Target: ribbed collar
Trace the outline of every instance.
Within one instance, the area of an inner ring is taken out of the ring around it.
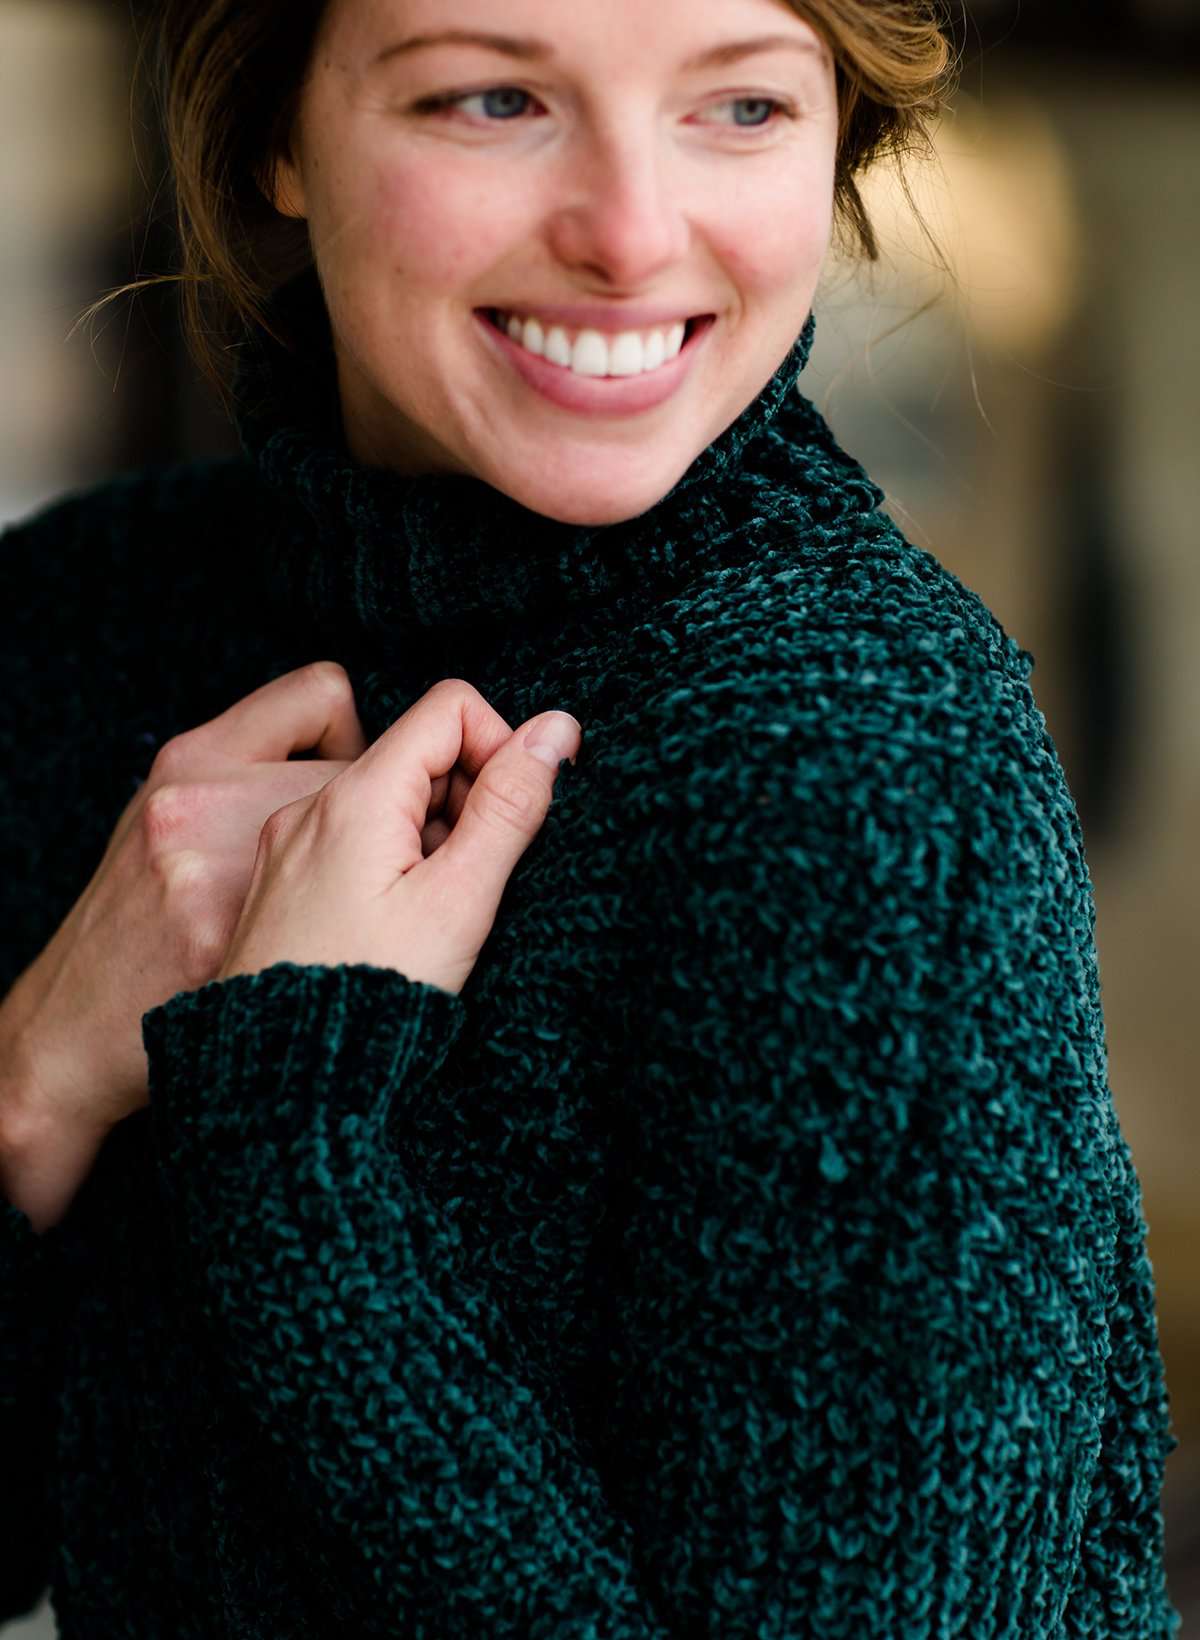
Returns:
[[[813,317],[760,393],[650,510],[631,520],[597,527],[564,523],[534,512],[482,480],[454,474],[407,476],[358,464],[348,452],[341,432],[333,351],[322,297],[315,276],[306,273],[276,297],[278,314],[303,343],[289,351],[261,334],[244,345],[237,386],[238,428],[244,450],[266,481],[277,526],[265,544],[276,591],[288,593],[322,623],[368,634],[402,635],[522,617],[554,620],[573,606],[630,593],[639,601],[662,601],[683,576],[747,553],[745,525],[761,510],[764,458],[792,437],[782,410],[808,406],[795,389],[813,343]]]

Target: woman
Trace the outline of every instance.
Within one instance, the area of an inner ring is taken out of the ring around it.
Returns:
[[[164,62],[194,340],[226,372],[246,458],[136,475],[68,500],[5,536],[7,745],[3,1176],[5,1613],[26,1610],[49,1583],[64,1636],[951,1636],[1169,1636],[1178,1625],[1163,1583],[1159,1486],[1171,1447],[1138,1187],[1107,1085],[1089,878],[1076,814],[1019,650],[973,593],[895,530],[874,487],[796,390],[834,220],[874,249],[854,181],[871,157],[912,140],[938,101],[949,53],[922,0],[604,0],[604,6],[462,0],[211,1],[165,6]]]

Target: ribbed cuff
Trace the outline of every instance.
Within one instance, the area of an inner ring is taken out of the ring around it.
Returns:
[[[467,1016],[460,996],[388,969],[363,964],[330,966],[281,962],[255,975],[237,975],[179,994],[143,1015],[142,1032],[149,1063],[149,1090],[157,1153],[172,1168],[200,1148],[210,1157],[239,1150],[261,1138],[274,1143],[308,1129],[319,1106],[382,1119],[398,1094],[413,1092],[441,1064]]]

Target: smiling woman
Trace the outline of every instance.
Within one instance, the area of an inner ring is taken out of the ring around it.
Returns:
[[[229,0],[163,6],[155,58],[178,200],[188,338],[211,380],[227,394],[232,379],[228,345],[244,324],[270,324],[266,309],[270,293],[312,255],[308,233],[284,234],[260,184],[289,144],[309,71],[336,67],[329,55],[333,26],[374,29],[355,62],[336,65],[350,71],[417,54],[437,58],[421,65],[422,83],[463,74],[469,48],[523,67],[548,63],[535,38],[519,39],[514,31],[477,28],[402,30],[397,20],[417,18],[415,7],[325,5],[324,0],[269,0],[250,8]],[[930,4],[879,7],[873,0],[800,0],[748,7],[745,15],[790,26],[769,34],[772,53],[830,51],[836,78],[835,210],[843,235],[871,259],[878,253],[857,180],[873,162],[918,147],[948,88],[950,52]],[[749,61],[727,10],[720,39],[687,56],[663,25],[674,95],[689,74],[728,71]],[[642,8],[627,35],[613,23],[604,31],[601,42],[645,41],[647,13]],[[774,65],[785,86],[797,76],[786,60]],[[319,32],[325,34],[325,52],[313,52]],[[588,78],[599,84],[598,61]],[[444,23],[443,7],[429,15]]]
[[[7,1463],[0,1619],[51,1583],[61,1636],[411,1636],[415,1640],[842,1640],[1170,1640],[1158,1496],[1171,1439],[1137,1183],[1108,1089],[1090,882],[1070,791],[1029,684],[1031,661],[973,592],[899,533],[874,486],[797,386],[814,336],[813,298],[836,224],[874,254],[857,180],[871,158],[916,141],[944,91],[949,53],[925,0],[259,0],[166,0],[159,58],[183,239],[187,324],[231,398],[243,454],[117,478],[19,525],[0,541],[0,689],[24,707],[1,718],[4,1003],[0,1004],[0,1447]]]
[[[553,57],[534,40],[390,39],[371,12],[334,4],[325,16],[285,143],[270,163],[269,190],[279,213],[305,219],[335,341],[339,392],[348,447],[362,463],[404,472],[475,474],[538,512],[564,521],[606,523],[640,514],[660,498],[761,387],[804,326],[829,241],[837,128],[834,64],[811,27],[796,18],[792,39],[753,53],[753,78],[739,100],[729,76],[752,74],[742,50],[735,66],[687,66],[690,29],[662,11],[642,34],[635,62],[600,12],[577,14],[567,42]],[[769,128],[738,129],[717,115],[773,92],[801,112]],[[520,339],[475,322],[489,308],[525,318]],[[487,85],[500,57],[525,69],[521,86]],[[488,98],[520,99],[516,117],[488,118]],[[703,315],[716,315],[682,347],[671,330]],[[785,216],[771,210],[785,194],[795,201]],[[661,410],[651,438],[645,417]]]

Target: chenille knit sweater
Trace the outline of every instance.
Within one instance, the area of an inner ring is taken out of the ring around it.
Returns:
[[[115,1128],[65,1219],[42,1237],[9,1205],[0,1216],[0,1618],[28,1610],[47,1585],[67,1640],[683,1640],[1168,1640],[1179,1625],[1164,1586],[1160,1492],[1170,1433],[1139,1187],[1109,1091],[1089,872],[1076,811],[1030,683],[1032,663],[970,589],[896,531],[871,484],[795,386],[810,328],[765,388],[655,509],[598,531],[542,519],[475,479],[395,476],[353,467],[329,418],[328,355],[250,349],[242,386],[244,457],[125,476],[62,502],[1,536],[0,985],[39,954],[85,886],[156,748],[284,671],[321,657],[346,665],[369,742],[441,677],[466,677],[512,725],[550,707],[574,712],[585,734],[460,996],[370,965],[276,967],[174,995],[142,1019],[152,1102]]]

